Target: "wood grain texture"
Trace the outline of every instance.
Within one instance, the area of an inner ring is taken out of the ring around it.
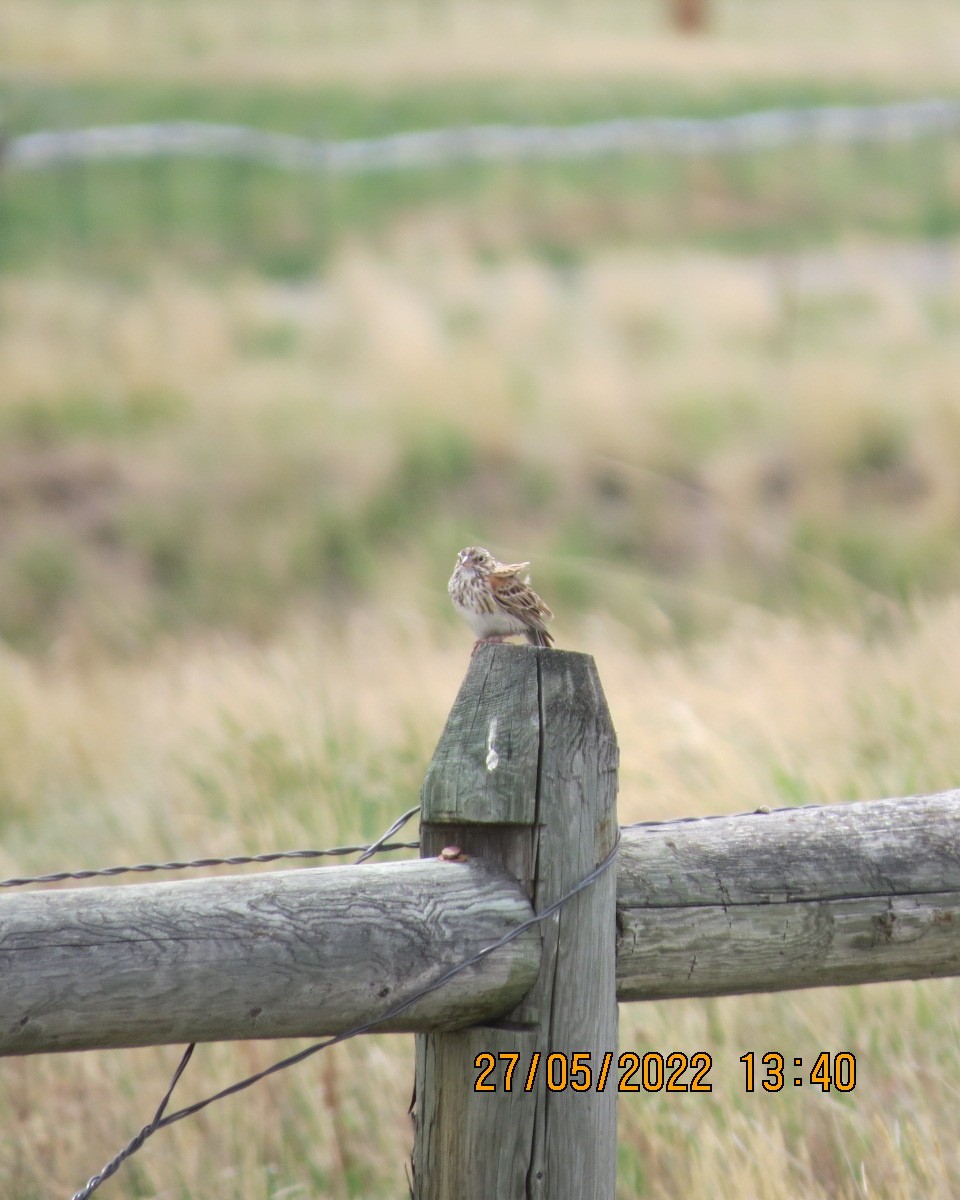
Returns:
[[[960,974],[960,791],[934,795],[814,807],[633,827],[624,831],[618,858],[618,919],[617,988],[619,1000],[715,995],[930,977]]]
[[[483,645],[473,657],[425,777],[422,793],[424,809],[432,822],[445,823],[533,825],[535,819],[539,749],[538,665],[535,650],[514,646]]]
[[[593,658],[567,652],[540,654],[542,731],[535,908],[539,911],[563,895],[603,860],[614,846],[618,833],[616,809],[618,751],[615,734]],[[545,1056],[552,1052],[588,1051],[594,1079],[599,1077],[604,1052],[618,1050],[618,1016],[615,981],[610,974],[616,955],[616,870],[612,869],[576,897],[544,929],[543,961],[537,982],[524,1004],[540,1005],[537,1048]],[[614,1197],[616,1177],[616,1092],[612,1089],[579,1093],[568,1089],[559,1092],[541,1091],[535,1115],[535,1139],[526,1195],[532,1200],[552,1200],[562,1197],[602,1200]]]
[[[525,1074],[533,1054],[585,1052],[596,1074],[605,1051],[616,1050],[617,1016],[615,993],[615,874],[613,869],[543,925],[543,968],[531,993],[503,1020],[456,1033],[418,1037],[414,1192],[419,1200],[526,1200],[530,1198],[612,1200],[615,1182],[615,1092],[550,1092],[540,1080],[528,1094],[518,1079],[510,1093],[500,1084],[496,1093],[476,1094],[475,1056],[482,1052],[519,1055],[518,1073]],[[427,853],[450,841],[487,860],[503,863],[535,893],[538,910],[560,897],[602,861],[616,839],[616,741],[593,661],[585,655],[500,645],[481,649],[473,661],[454,710],[465,696],[477,697],[469,722],[450,721],[444,731],[424,789],[421,846]],[[509,771],[489,770],[475,811],[470,800],[481,735],[496,720],[499,732],[515,723],[523,733],[509,740],[528,760]],[[467,729],[467,770],[459,765],[457,741]],[[517,812],[529,812],[527,826],[515,824]],[[529,688],[533,664],[536,688]]]
[[[519,885],[474,863],[458,864],[429,861],[171,883],[19,893],[0,897],[0,1054],[234,1038],[313,1036],[340,1031],[385,1008],[443,968],[490,943],[533,912]],[[960,974],[960,791],[938,795],[661,824],[624,830],[617,871],[617,994],[620,1001],[726,994]],[[601,881],[542,932],[531,931],[385,1028],[416,1031],[487,1022],[437,1043],[423,1039],[432,1059],[468,1063],[482,1049],[516,1049],[527,1063],[532,1052],[558,1049],[555,1025],[547,1043],[539,1036],[543,1015],[555,999],[571,1016],[576,1038],[588,1039],[592,1018],[580,1002],[577,975],[557,970],[559,939],[578,938],[594,919],[581,908],[607,881]],[[529,883],[540,861],[539,904],[593,864],[580,789],[593,768],[603,781],[616,759],[602,716],[552,717],[554,701],[544,693],[545,743],[556,736],[577,767],[571,775],[556,774],[545,755],[540,796],[542,827],[425,824],[424,843],[456,843],[509,864]],[[527,1179],[534,1107],[522,1092],[498,1100],[494,1130],[504,1148],[492,1186],[505,1196]],[[565,708],[564,689],[592,687],[590,673],[574,680],[575,663],[566,665],[555,704]],[[547,866],[552,847],[566,839],[583,861]],[[474,1072],[465,1072],[465,1089],[446,1095],[447,1107],[469,1102]],[[594,845],[602,848],[612,831],[609,815]],[[586,1111],[567,1094],[574,1123]],[[544,970],[532,991],[540,955],[542,935]]]
[[[520,887],[503,872],[483,865],[416,861],[155,884],[48,891],[0,897],[0,1054],[215,1040],[325,1035],[340,1032],[380,1013],[529,918],[533,909]],[[536,979],[540,958],[540,935],[531,929],[383,1027],[403,1031],[469,1024],[508,1011]]]

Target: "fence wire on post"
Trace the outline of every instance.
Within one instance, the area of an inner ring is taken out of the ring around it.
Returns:
[[[0,881],[0,889],[55,883],[73,880],[80,881],[102,877],[114,877],[122,874],[156,872],[256,864],[268,864],[283,860],[309,859],[323,857],[341,857],[363,851],[365,855],[355,861],[359,863],[367,860],[368,853],[385,853],[419,848],[419,842],[387,842],[374,848],[355,845],[322,849],[303,849],[265,853],[256,855],[240,855],[227,857],[114,866],[103,868],[61,872],[29,877],[16,877]]]
[[[494,942],[443,972],[435,979],[377,1016],[350,1029],[316,1043],[208,1097],[170,1113],[167,1109],[173,1093],[195,1050],[195,1042],[186,1048],[152,1120],[106,1165],[72,1196],[70,1200],[86,1200],[124,1164],[157,1131],[195,1114],[216,1102],[247,1089],[267,1077],[299,1063],[331,1046],[366,1033],[391,1020],[530,929],[552,917],[567,903],[594,883],[615,863],[619,842],[619,837],[604,860],[559,898]],[[419,809],[418,805],[400,818],[379,839],[364,850],[358,862],[365,861]]]
[[[253,856],[237,856],[160,864],[145,864],[60,873],[0,881],[0,888],[113,875],[133,871],[179,870],[188,868],[273,862],[281,859],[332,856],[342,856],[358,852],[357,865],[366,862],[377,853],[403,848],[418,848],[419,842],[390,844],[389,840],[421,809],[418,803],[399,817],[373,842],[365,846],[337,847],[320,850],[285,851]],[[152,1120],[107,1164],[73,1195],[72,1200],[86,1200],[108,1179],[160,1128],[195,1112],[219,1099],[244,1089],[262,1078],[352,1034],[348,1032],[311,1048],[243,1080],[218,1094],[165,1118],[166,1111],[174,1091],[196,1048],[196,1043],[190,1043],[184,1052]]]

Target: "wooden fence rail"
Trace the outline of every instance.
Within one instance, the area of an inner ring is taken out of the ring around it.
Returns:
[[[46,891],[0,897],[0,1054],[209,1040],[334,1035],[382,1013],[556,901],[602,862],[616,840],[617,744],[593,661],[584,654],[490,645],[474,656],[422,789],[421,861],[143,885]],[[598,1078],[604,1054],[616,1051],[616,1001],[701,996],[960,974],[960,790],[937,795],[648,824],[623,829],[616,864],[549,918],[429,994],[382,1028],[418,1034],[413,1175],[416,1200],[612,1200],[615,1183],[615,1090],[552,1091],[544,1086],[478,1093],[476,1055],[517,1055],[525,1070],[535,1054],[574,1056]],[[450,844],[467,852],[465,863],[432,858]]]
[[[729,994],[958,975],[960,971],[960,790],[936,795],[802,808],[642,827],[624,832],[618,859],[618,919],[617,993],[620,1000]]]
[[[533,914],[530,903],[514,879],[481,863],[458,864],[432,860],[127,886],[45,891],[0,898],[0,1055],[215,1040],[327,1035],[342,1032],[391,1007],[433,977],[503,936]],[[409,1031],[469,1024],[495,1017],[520,1000],[537,978],[541,938],[533,928],[382,1028]]]

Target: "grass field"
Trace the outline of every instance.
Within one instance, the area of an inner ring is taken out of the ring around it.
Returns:
[[[369,836],[410,803],[466,660],[469,637],[460,630],[441,632],[415,608],[357,610],[332,639],[326,627],[299,621],[262,647],[229,637],[175,643],[137,662],[31,663],[4,656],[0,791],[5,811],[2,874],[68,865],[248,851]],[[744,1197],[950,1197],[960,1175],[952,1115],[960,1056],[954,981],[624,1007],[620,1045],[640,1049],[708,1049],[716,1061],[711,1097],[627,1097],[620,1113],[620,1195]],[[595,653],[619,731],[623,760],[620,812],[623,821],[701,811],[737,811],[759,804],[891,795],[951,783],[960,769],[951,719],[960,708],[954,631],[960,612],[953,601],[920,608],[880,639],[748,613],[723,636],[691,650],[642,651],[628,633],[599,616],[567,629],[564,643]],[[403,1164],[410,1145],[411,1038],[368,1038],[344,1046],[159,1136],[103,1192],[129,1196],[404,1196]],[[177,1056],[169,1049],[9,1060],[0,1074],[0,1177],[10,1197],[66,1196],[148,1118]],[[744,1094],[740,1055],[751,1049],[812,1058],[822,1049],[855,1053],[858,1084],[853,1094]],[[183,1085],[184,1103],[274,1060],[280,1046],[203,1047]]]
[[[412,802],[466,664],[471,634],[456,622],[444,590],[456,549],[471,541],[534,563],[534,581],[555,610],[559,644],[595,654],[622,746],[621,821],[940,790],[958,782],[960,567],[960,161],[946,140],[881,149],[807,148],[735,159],[437,171],[336,184],[217,164],[136,165],[0,179],[0,875],[332,843],[374,836]],[[481,121],[573,121],[642,113],[711,115],[779,105],[957,94],[954,54],[960,20],[951,1],[717,2],[714,29],[695,41],[673,35],[654,4],[253,4],[248,0],[9,0],[0,9],[0,107],[6,132],[141,120],[198,119],[334,138]],[[627,1097],[620,1110],[620,1197],[944,1200],[960,1192],[955,1113],[960,1049],[955,980],[623,1007],[621,1046],[713,1054],[712,1095]],[[412,1038],[366,1038],[346,1044],[158,1136],[100,1192],[104,1197],[257,1200],[406,1196]],[[179,1052],[165,1049],[6,1060],[0,1069],[0,1194],[18,1200],[71,1194],[153,1114]],[[812,1060],[821,1049],[857,1055],[857,1090],[745,1095],[740,1055],[773,1049]],[[282,1056],[287,1045],[202,1046],[181,1088],[186,1103]]]

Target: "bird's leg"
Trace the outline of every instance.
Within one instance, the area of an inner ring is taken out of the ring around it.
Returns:
[[[503,644],[507,635],[500,635],[477,639],[475,642],[471,652],[471,659],[481,646],[487,644]]]

